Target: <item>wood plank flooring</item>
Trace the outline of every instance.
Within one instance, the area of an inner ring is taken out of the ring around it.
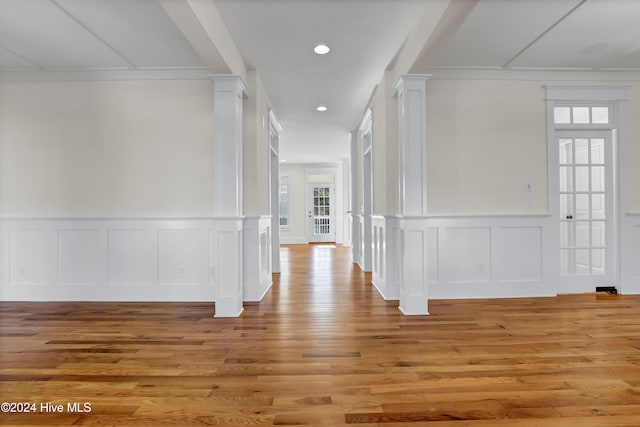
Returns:
[[[632,296],[604,297],[588,295],[530,299],[431,301],[430,316],[403,317],[397,309],[397,302],[384,302],[370,284],[370,277],[352,266],[348,249],[322,245],[282,247],[283,271],[262,303],[246,305],[243,316],[233,319],[213,319],[213,304],[193,303],[0,303],[0,402],[34,402],[37,406],[34,414],[0,413],[0,425],[191,426],[298,425],[360,426],[497,427],[567,427],[640,426],[640,298]],[[64,406],[61,413],[47,413],[39,405],[49,403]],[[91,412],[78,412],[87,402]]]

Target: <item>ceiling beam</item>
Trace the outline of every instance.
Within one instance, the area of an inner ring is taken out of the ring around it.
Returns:
[[[161,5],[208,67],[213,74],[236,74],[246,78],[247,70],[240,54],[226,27],[221,15],[211,0],[187,0],[183,1],[167,0],[159,0]]]
[[[426,8],[416,27],[407,40],[400,53],[393,69],[395,78],[403,74],[412,73],[424,73],[429,71],[441,50],[451,38],[455,34],[477,4],[479,0],[435,0],[427,3]]]

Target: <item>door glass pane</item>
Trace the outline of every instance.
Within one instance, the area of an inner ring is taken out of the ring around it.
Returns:
[[[575,274],[575,249],[561,249],[561,273],[565,275],[571,274]]]
[[[602,247],[606,246],[605,243],[605,222],[601,221],[593,221],[592,224],[592,247]]]
[[[591,139],[591,164],[604,164],[605,160],[604,159],[604,139]]]
[[[576,243],[576,248],[586,248],[590,247],[590,229],[588,221],[581,221],[575,223]]]
[[[607,200],[605,176],[606,151],[612,148],[605,146],[606,138],[602,137],[586,138],[582,137],[566,138],[558,139],[560,201],[559,205],[561,272],[566,275],[578,275],[605,274],[607,258],[607,238],[611,238],[606,216],[606,206]],[[571,107],[571,123],[589,123],[591,109],[587,107]],[[605,107],[602,116],[597,120],[608,120],[608,111]],[[575,136],[579,136],[581,132],[574,132]]]
[[[592,177],[591,190],[595,192],[605,192],[605,173],[604,166],[594,166],[591,171]]]
[[[560,154],[559,158],[560,164],[573,164],[573,139],[560,139]]]
[[[576,181],[575,190],[581,192],[589,192],[589,166],[580,166],[575,168],[576,174]]]
[[[570,122],[570,108],[568,107],[554,107],[554,122],[557,124],[569,124]]]
[[[575,274],[580,274],[585,275],[590,274],[591,270],[590,265],[590,249],[576,249],[575,270]]]
[[[587,139],[575,139],[575,164],[589,164],[589,148]]]
[[[609,122],[609,108],[607,107],[593,107],[592,110],[592,123],[595,124],[608,124]]]
[[[330,187],[314,187],[314,205],[313,209],[314,215],[314,235],[319,236],[327,235],[331,234],[330,211]]]
[[[573,194],[560,194],[560,219],[568,219],[569,216],[573,217],[574,213],[573,200]]]
[[[589,219],[590,210],[589,203],[589,194],[577,194],[575,197],[576,203],[574,219]]]
[[[569,221],[563,221],[560,223],[561,241],[561,247],[566,248],[574,247],[573,230],[573,222]]]
[[[570,192],[574,191],[573,180],[573,167],[570,166],[566,167],[560,167],[560,192]]]
[[[591,201],[591,218],[595,220],[601,220],[606,218],[605,211],[605,194],[593,194]]]
[[[589,107],[573,107],[573,123],[578,124],[586,124],[590,123],[589,116]]]
[[[606,262],[605,258],[606,254],[606,249],[592,249],[592,261],[591,259],[592,266],[592,274],[601,275],[606,274],[606,267],[605,269]]]

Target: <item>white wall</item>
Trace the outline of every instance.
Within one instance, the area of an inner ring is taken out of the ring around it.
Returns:
[[[247,83],[249,87],[243,108],[244,119],[243,134],[243,209],[245,215],[270,215],[269,202],[270,181],[269,168],[270,157],[269,144],[269,129],[268,112],[270,105],[268,97],[259,76],[256,71],[248,71],[247,76]]]
[[[371,106],[372,112],[372,150],[373,172],[373,188],[372,192],[373,198],[372,214],[383,214],[387,212],[387,168],[386,147],[387,143],[386,126],[386,113],[387,105],[385,101],[385,85],[379,85],[375,91]]]
[[[543,81],[449,80],[432,79],[427,84],[428,208],[430,214],[538,214],[547,212],[546,122]],[[640,160],[640,124],[637,119],[640,115],[640,85],[631,83],[628,106],[628,122],[627,155],[623,160],[625,166],[629,211],[640,212],[640,169],[636,166]],[[525,185],[530,182],[533,186],[533,192],[525,192]],[[528,200],[532,208],[525,207]],[[579,84],[603,84],[595,82]]]
[[[136,81],[21,83],[0,85],[0,217],[183,217],[210,216],[213,211],[213,88],[210,81]]]
[[[458,214],[543,213],[547,211],[546,130],[546,114],[543,88],[539,82],[516,81],[476,81],[430,80],[427,84],[427,146],[428,168],[428,210],[430,214]],[[527,181],[533,185],[533,192],[524,192]],[[525,209],[526,200],[530,201],[531,209]]]
[[[628,112],[627,122],[628,128],[627,155],[624,160],[627,176],[626,181],[627,185],[628,211],[631,212],[640,213],[640,83],[634,83],[629,91]]]
[[[282,244],[291,243],[307,243],[306,225],[305,174],[304,165],[298,164],[288,164],[280,163],[280,174],[289,176],[289,226],[285,228],[280,227],[280,240]]]

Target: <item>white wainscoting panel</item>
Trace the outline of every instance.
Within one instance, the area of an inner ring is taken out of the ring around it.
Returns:
[[[60,219],[0,219],[0,300],[11,301],[202,301],[213,302],[217,291],[217,259],[212,249],[218,246],[217,219],[203,218],[185,219],[83,219],[64,218]],[[235,263],[242,264],[242,254],[230,254]]]
[[[271,216],[262,216],[258,217],[245,217],[244,222],[244,278],[243,276],[244,286],[243,295],[244,301],[250,301],[255,302],[260,301],[272,286],[271,240]]]
[[[107,260],[104,254],[106,250],[106,235],[102,229],[69,229],[67,230],[59,230],[58,246],[59,272],[59,285],[68,285],[100,286],[107,283]]]
[[[624,294],[640,294],[640,213],[626,214],[622,217],[621,231],[621,278],[620,291]]]
[[[58,272],[57,253],[58,235],[56,231],[44,229],[26,229],[9,231],[8,239],[9,249],[7,256],[1,259],[7,260],[6,268],[10,282],[18,286],[52,286],[57,282]],[[2,283],[8,283],[4,279]]]
[[[437,217],[431,216],[422,221],[426,233],[426,269],[428,280],[428,294],[430,299],[544,296],[557,295],[557,250],[550,246],[554,240],[550,235],[554,229],[550,224],[550,216],[455,216]],[[400,290],[402,259],[399,254],[402,247],[398,228],[399,218],[392,216],[373,216],[373,267],[372,282],[384,299],[400,299]],[[417,252],[408,256],[418,256]]]
[[[541,226],[535,226],[529,227],[523,226],[503,227],[499,226],[493,228],[493,247],[495,251],[492,258],[492,263],[495,267],[494,275],[496,281],[501,283],[510,282],[514,283],[523,282],[541,282],[543,275],[542,242],[543,230]]]
[[[160,229],[158,237],[159,243],[159,281],[160,285],[187,286],[195,286],[207,282],[207,275],[208,269],[206,265],[207,260],[208,234],[201,229]]]
[[[399,220],[396,216],[377,216],[372,216],[373,238],[373,249],[372,282],[378,291],[385,300],[398,300],[400,297],[400,272],[397,264],[401,261],[400,252],[400,243]]]
[[[438,266],[438,277],[430,276],[430,298],[436,299],[451,298],[480,298],[546,296],[557,295],[557,275],[556,267],[557,250],[551,247],[553,227],[550,227],[550,216],[494,216],[452,217],[432,217],[428,219],[429,227],[437,233],[430,236],[429,262]]]
[[[114,285],[123,286],[143,286],[149,283],[154,283],[158,281],[158,233],[151,229],[109,229],[108,237],[109,282]]]
[[[440,229],[437,235],[442,236],[442,251],[439,257],[442,261],[440,266],[441,276],[447,283],[476,284],[488,284],[490,279],[491,259],[491,229],[487,227],[467,227],[445,226]]]

